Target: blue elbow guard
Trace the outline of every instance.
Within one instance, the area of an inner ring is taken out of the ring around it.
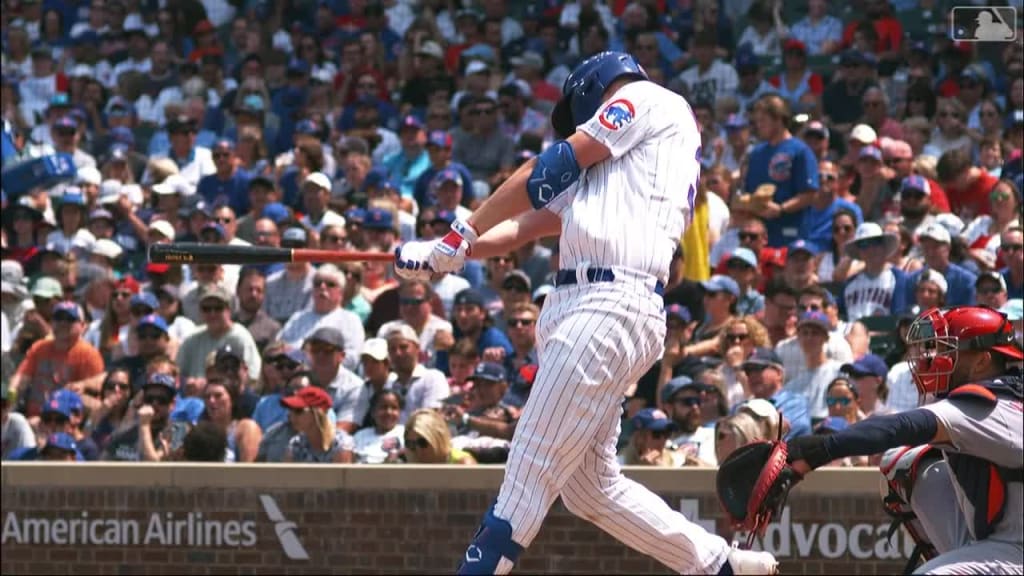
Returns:
[[[539,209],[545,206],[577,180],[580,175],[580,168],[571,145],[566,140],[560,140],[545,150],[538,156],[533,170],[526,184],[527,193],[533,207]]]

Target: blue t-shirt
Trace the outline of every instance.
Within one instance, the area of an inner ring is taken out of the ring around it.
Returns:
[[[770,183],[776,186],[773,199],[775,203],[780,204],[806,191],[816,191],[819,187],[819,180],[817,160],[808,146],[800,140],[791,137],[775,145],[765,142],[756,146],[750,154],[747,174],[744,186],[744,193],[753,193],[759,185]],[[777,218],[765,222],[768,235],[768,244],[772,247],[782,247],[799,238],[806,209],[796,212],[783,214]]]
[[[806,397],[781,388],[769,400],[782,414],[790,423],[790,430],[784,437],[785,441],[799,436],[808,435],[812,433],[808,401]]]
[[[430,184],[433,179],[440,171],[431,165],[424,172],[420,174],[415,183],[413,196],[418,206],[421,208],[436,205],[436,198],[432,193],[430,189]],[[457,162],[451,162],[443,169],[451,169],[457,171],[462,179],[464,184],[462,205],[467,205],[473,194],[472,190],[465,189],[473,180],[472,176],[468,169],[462,164]]]
[[[955,306],[976,305],[975,284],[978,276],[968,270],[954,263],[950,263],[945,272],[941,274],[947,282],[946,306]],[[929,268],[927,266],[910,274],[905,288],[906,292],[905,298],[908,303],[916,303],[916,287],[922,273]]]
[[[228,204],[238,216],[246,214],[249,210],[249,198],[248,189],[249,177],[244,171],[236,170],[228,180],[223,180],[214,173],[203,177],[198,182],[196,192],[211,205]]]
[[[407,198],[413,197],[415,184],[419,176],[430,167],[429,155],[424,149],[413,158],[408,158],[404,150],[400,150],[384,159],[383,164],[390,178],[396,180],[400,187],[402,197]]]
[[[827,207],[823,210],[819,210],[813,207],[809,207],[805,210],[802,224],[800,230],[800,238],[814,245],[819,252],[830,250],[832,239],[832,221],[836,213],[841,210],[851,211],[855,216],[857,226],[863,221],[863,213],[858,205],[845,199],[836,199]]]

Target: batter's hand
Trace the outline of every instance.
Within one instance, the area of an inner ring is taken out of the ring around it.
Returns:
[[[433,252],[438,241],[413,241],[402,244],[395,251],[395,270],[397,275],[404,279],[430,280],[433,273],[428,262],[430,256]]]
[[[428,258],[427,263],[430,269],[438,273],[451,273],[460,271],[464,267],[466,259],[472,252],[472,244],[476,241],[478,234],[468,222],[457,220],[452,223],[450,232],[434,244],[434,249]]]

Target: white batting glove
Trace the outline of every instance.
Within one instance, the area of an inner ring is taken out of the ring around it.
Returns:
[[[427,261],[429,268],[438,273],[451,273],[460,271],[464,267],[466,259],[472,252],[472,244],[476,241],[478,234],[469,223],[461,220],[457,220],[452,223],[451,230],[448,234],[435,243],[434,248]]]
[[[428,259],[434,251],[437,240],[430,241],[413,241],[402,244],[395,251],[395,272],[400,278],[411,279],[430,280],[432,276],[432,271],[428,263]]]

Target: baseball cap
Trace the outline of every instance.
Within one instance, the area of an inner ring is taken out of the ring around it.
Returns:
[[[319,128],[314,120],[304,119],[297,123],[294,130],[296,134],[312,136],[319,134]]]
[[[532,283],[529,277],[522,270],[512,270],[506,274],[501,284],[501,289],[506,289],[517,290],[521,292],[529,294],[532,290]]]
[[[305,178],[303,185],[312,184],[320,188],[328,190],[331,190],[332,186],[329,178],[321,172],[313,172]]]
[[[724,128],[730,131],[742,129],[748,127],[748,122],[745,116],[741,114],[737,114],[729,114],[724,123]]]
[[[169,240],[173,240],[176,235],[172,224],[165,220],[158,220],[153,222],[148,226],[148,230],[158,233]]]
[[[40,452],[41,454],[51,450],[59,450],[67,452],[71,452],[75,454],[77,459],[81,459],[81,455],[78,449],[77,443],[71,435],[63,432],[58,432],[47,437],[46,442]]]
[[[300,227],[293,226],[285,229],[281,236],[281,243],[282,247],[305,247],[308,242],[308,236],[306,230]]]
[[[801,238],[790,243],[787,247],[787,255],[791,255],[798,252],[803,252],[808,254],[813,257],[817,254],[817,250],[814,244],[809,243]]]
[[[848,421],[842,417],[832,416],[834,417],[829,417],[820,422],[814,430],[815,434],[840,432],[849,427]]]
[[[888,368],[883,359],[874,354],[867,354],[855,362],[841,365],[840,370],[848,374],[853,377],[874,376],[881,378],[885,378],[888,373]]]
[[[734,260],[738,260],[751,267],[757,268],[758,264],[757,258],[753,251],[745,247],[739,247],[726,257],[726,264]]]
[[[918,234],[918,239],[929,238],[941,243],[947,244],[951,244],[951,236],[949,230],[942,225],[936,222],[929,222],[923,226]]]
[[[358,207],[354,207],[347,210],[344,214],[345,219],[347,224],[360,225],[365,221],[366,211],[363,209]]]
[[[439,210],[436,214],[430,223],[441,223],[445,224],[450,225],[455,221],[456,217],[454,211],[446,210]]]
[[[208,222],[204,224],[200,230],[200,236],[205,238],[206,237],[205,233],[209,232],[213,232],[217,234],[221,240],[226,237],[226,231],[224,227],[220,223],[216,222]]]
[[[752,47],[749,43],[742,43],[737,49],[735,59],[735,66],[737,71],[755,69],[760,68],[760,62]]]
[[[730,277],[723,275],[714,275],[708,280],[701,283],[705,291],[709,293],[728,292],[739,299],[740,291],[738,284]]]
[[[659,409],[653,408],[647,408],[634,415],[631,421],[635,430],[669,431],[675,429],[675,425],[673,421],[669,419],[666,413]]]
[[[687,324],[692,321],[692,314],[688,307],[677,303],[673,303],[665,307],[666,317],[675,317]]]
[[[62,415],[66,418],[70,418],[74,412],[82,413],[84,406],[81,397],[74,391],[66,388],[62,388],[53,393],[42,408],[42,414],[51,413],[57,413]]]
[[[422,43],[416,53],[416,55],[427,56],[439,59],[443,59],[444,55],[443,49],[441,47],[437,42],[430,40]]]
[[[199,302],[201,303],[206,300],[213,299],[225,304],[230,305],[232,298],[232,296],[225,287],[215,284],[210,284],[200,288],[199,297]]]
[[[865,124],[857,124],[852,130],[849,136],[849,140],[855,141],[867,145],[874,144],[877,139],[877,135],[874,129]]]
[[[140,329],[145,326],[151,326],[156,328],[165,333],[169,333],[169,328],[164,318],[158,314],[150,314],[141,318],[137,324],[137,328]]]
[[[286,206],[279,202],[274,202],[269,204],[265,205],[261,213],[261,217],[269,219],[276,224],[279,224],[290,217],[290,212]]]
[[[919,175],[912,175],[904,178],[901,182],[900,193],[910,190],[917,190],[922,192],[926,195],[931,195],[931,188],[926,178]]]
[[[555,286],[551,284],[542,284],[536,288],[532,294],[531,298],[534,303],[539,305],[542,304],[543,299],[548,295],[555,290]]]
[[[80,184],[87,184],[99,186],[102,181],[102,176],[97,168],[90,166],[83,166],[85,167],[78,168],[76,173],[77,179],[76,181]]]
[[[228,343],[221,346],[217,349],[214,355],[214,364],[219,364],[226,360],[234,360],[240,364],[244,363],[244,356],[240,350]]]
[[[937,285],[941,292],[944,294],[948,293],[948,282],[943,276],[934,270],[930,269],[924,269],[917,280],[918,285],[923,282],[931,282]]]
[[[130,300],[130,306],[145,306],[153,310],[157,310],[159,307],[159,302],[156,296],[150,292],[144,292],[132,296]]]
[[[262,112],[265,108],[265,104],[262,97],[257,94],[249,94],[242,99],[240,110],[248,112]]]
[[[467,76],[476,74],[481,73],[485,73],[489,70],[489,66],[485,62],[478,60],[474,60],[468,64],[465,70],[465,75]]]
[[[979,274],[975,282],[976,287],[980,285],[983,280],[989,280],[996,283],[1001,293],[1008,291],[1005,279],[1002,274],[996,271],[987,271]]]
[[[664,404],[668,404],[677,393],[686,388],[691,387],[698,388],[703,388],[703,384],[697,383],[690,377],[686,375],[681,375],[673,378],[666,383],[662,389],[660,401]]]
[[[476,381],[482,381],[498,383],[506,381],[506,371],[502,365],[492,362],[479,362],[469,380]]]
[[[813,120],[804,125],[804,135],[815,135],[825,139],[830,138],[830,131],[821,121]]]
[[[960,235],[964,230],[966,225],[964,224],[963,220],[954,214],[950,213],[943,213],[935,216],[934,221],[947,229],[951,235]]]
[[[757,347],[748,359],[744,361],[742,366],[745,368],[750,367],[774,367],[782,370],[783,364],[779,356],[775,353],[773,349],[764,347]]]
[[[393,214],[388,210],[374,207],[366,211],[365,217],[362,223],[363,228],[370,230],[391,230],[394,228],[393,223]]]
[[[101,182],[97,202],[102,205],[117,203],[120,197],[122,185],[120,181],[112,179],[108,179]]]
[[[869,145],[861,149],[858,155],[858,159],[871,159],[879,162],[883,162],[883,156],[881,150],[877,146]]]
[[[70,316],[75,321],[80,321],[84,318],[80,306],[74,302],[62,301],[54,305],[52,313],[53,318],[55,319],[59,316]]]
[[[329,409],[333,407],[333,401],[330,395],[323,389],[317,386],[306,386],[301,388],[291,395],[281,398],[280,404],[286,408],[299,410],[307,408],[313,408],[325,410]]]
[[[386,340],[396,339],[400,339],[412,342],[419,343],[419,337],[411,326],[403,322],[401,322],[390,329],[385,336]]]
[[[169,390],[173,393],[176,393],[177,389],[177,384],[175,378],[168,374],[156,373],[149,376],[143,387],[157,386],[165,388]]]
[[[463,187],[464,183],[462,177],[457,170],[450,168],[446,168],[438,173],[432,180],[431,184],[431,188],[434,189],[440,188],[444,183],[453,182],[459,187]]]
[[[520,55],[510,58],[509,63],[513,66],[530,66],[534,68],[543,69],[545,62],[543,57],[540,53],[530,50],[526,50]]]
[[[447,149],[452,147],[452,137],[448,132],[441,130],[434,130],[429,133],[427,143],[428,146],[436,146]]]
[[[331,345],[340,350],[344,348],[345,343],[343,334],[336,328],[328,326],[321,326],[314,331],[311,335],[306,338],[306,342],[319,342]]]
[[[830,332],[831,328],[830,322],[828,316],[822,312],[818,311],[807,311],[800,315],[798,322],[798,326],[811,325],[817,326],[827,333]]]
[[[802,53],[806,55],[807,49],[804,43],[794,38],[789,38],[783,43],[782,48],[784,52],[793,51],[797,51]]]
[[[406,128],[412,128],[418,130],[422,130],[424,127],[421,121],[415,116],[410,114],[403,117],[399,125],[399,131]]]
[[[471,288],[467,288],[457,293],[454,298],[453,305],[474,305],[483,307],[485,303],[483,296],[479,291]]]
[[[383,338],[372,338],[365,340],[361,350],[361,356],[368,356],[378,361],[383,361],[388,359],[387,341]]]
[[[44,276],[37,279],[31,290],[31,296],[46,299],[59,298],[63,298],[63,289],[59,281],[49,276]]]
[[[89,221],[102,220],[106,220],[113,221],[114,218],[110,211],[102,208],[98,208],[91,211],[88,217]]]

